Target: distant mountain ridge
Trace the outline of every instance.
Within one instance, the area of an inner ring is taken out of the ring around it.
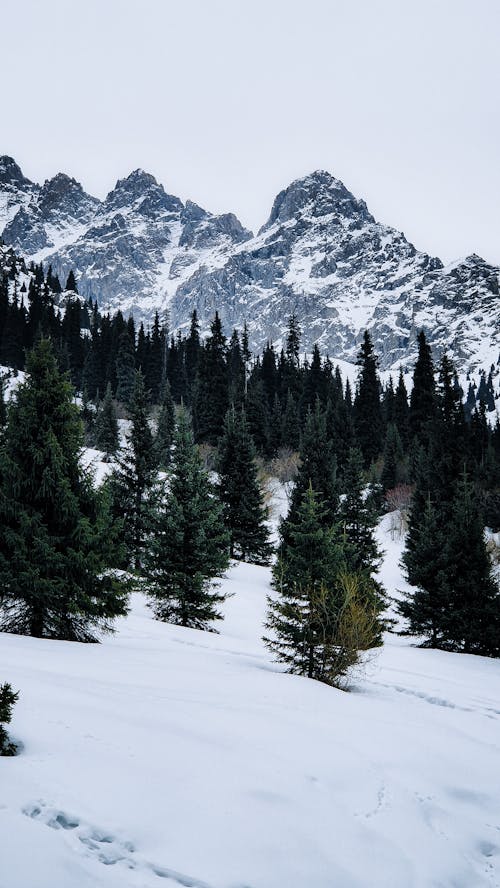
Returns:
[[[383,370],[414,361],[416,332],[423,327],[438,354],[446,349],[462,369],[497,364],[500,351],[500,270],[474,254],[449,266],[415,248],[402,233],[375,220],[365,204],[329,173],[320,170],[292,183],[276,197],[268,220],[255,237],[233,214],[214,215],[195,204],[170,195],[151,175],[139,169],[119,181],[103,201],[88,195],[77,181],[61,173],[41,185],[28,181],[12,157],[0,157],[0,236],[27,259],[50,264],[63,281],[71,268],[75,269],[81,295],[98,299],[101,310],[132,312],[136,318],[150,321],[155,311],[169,311],[172,330],[186,329],[192,309],[196,308],[204,331],[218,309],[227,332],[247,322],[252,347],[258,351],[268,339],[280,346],[292,311],[302,327],[302,349],[310,351],[315,342],[333,357],[353,362],[365,327],[370,329]]]

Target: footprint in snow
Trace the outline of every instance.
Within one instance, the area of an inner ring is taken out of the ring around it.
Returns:
[[[108,866],[120,864],[130,869],[152,874],[158,878],[168,880],[175,885],[179,885],[183,888],[211,888],[208,884],[186,874],[155,864],[140,857],[136,852],[133,843],[129,841],[123,841],[109,833],[83,822],[79,818],[47,805],[42,801],[23,807],[23,813],[32,819],[40,822],[52,829],[65,831],[76,838],[72,845],[76,851],[79,847],[85,853],[94,857],[102,864]]]

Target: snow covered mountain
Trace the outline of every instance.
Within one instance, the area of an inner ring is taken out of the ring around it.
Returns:
[[[280,345],[291,313],[296,312],[303,331],[303,348],[309,351],[315,341],[333,357],[354,361],[364,329],[370,328],[384,370],[414,361],[416,332],[423,327],[438,353],[447,348],[461,368],[489,367],[498,360],[500,349],[500,270],[474,254],[445,268],[439,259],[418,251],[401,232],[375,221],[364,201],[356,199],[341,182],[322,170],[296,181],[277,196],[267,222],[255,237],[231,214],[213,215],[195,204],[167,194],[151,175],[139,170],[119,181],[103,202],[89,196],[75,180],[61,174],[39,186],[26,179],[12,157],[0,157],[0,231],[5,242],[30,259],[50,263],[62,279],[74,267],[82,295],[97,298],[101,308],[134,313],[137,318],[150,320],[155,310],[169,310],[173,330],[185,328],[195,307],[204,331],[217,308],[228,331],[247,320],[252,346],[257,350],[269,339]]]

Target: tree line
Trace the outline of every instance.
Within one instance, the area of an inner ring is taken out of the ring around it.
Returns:
[[[278,354],[270,343],[259,357],[250,355],[246,330],[226,338],[216,313],[208,336],[202,341],[195,312],[188,333],[169,339],[156,316],[152,330],[137,334],[132,320],[101,318],[96,307],[80,303],[73,275],[64,315],[56,309],[56,294],[39,266],[30,278],[53,309],[30,323],[35,345],[21,361],[28,374],[8,409],[0,397],[1,448],[0,453],[0,558],[2,629],[43,636],[91,640],[125,612],[130,578],[149,594],[156,617],[199,628],[211,628],[220,614],[221,595],[216,584],[232,557],[266,563],[271,555],[265,509],[255,461],[298,452],[289,513],[281,524],[266,626],[266,644],[288,668],[331,683],[343,678],[362,650],[381,644],[386,600],[376,574],[381,558],[373,536],[377,518],[392,490],[406,489],[411,497],[410,523],[404,562],[409,581],[417,590],[398,605],[408,631],[432,646],[498,656],[499,600],[484,544],[483,523],[499,529],[500,426],[488,423],[488,393],[494,384],[492,371],[475,406],[465,400],[454,368],[445,354],[436,369],[425,335],[421,332],[409,398],[404,373],[382,386],[370,334],[365,332],[360,348],[355,390],[316,346],[309,360],[300,360],[300,328],[292,315],[285,343]],[[109,480],[97,491],[79,459],[85,437],[105,452],[113,467]],[[71,346],[60,336],[65,317],[79,306],[78,322],[66,324],[80,344]],[[127,442],[120,446],[117,409],[129,417]],[[74,403],[73,381],[84,395],[81,411]],[[211,479],[206,464],[207,452],[218,475]],[[116,351],[103,346],[112,328]],[[8,311],[17,302],[7,291]],[[86,310],[90,326],[81,325]]]

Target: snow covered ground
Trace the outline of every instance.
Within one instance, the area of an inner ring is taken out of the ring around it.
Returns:
[[[85,645],[0,635],[0,676],[22,692],[14,713],[12,734],[24,744],[21,756],[0,760],[0,888],[160,888],[164,885],[215,888],[467,888],[500,886],[500,661],[417,649],[392,634],[347,694],[298,676],[283,674],[271,661],[261,641],[270,570],[238,563],[229,572],[223,586],[230,594],[219,636],[155,622],[141,597],[135,595],[131,614],[119,623],[117,634],[100,645]],[[390,592],[403,586],[398,567],[401,543],[390,538],[387,518],[379,531],[386,553],[382,574]]]

